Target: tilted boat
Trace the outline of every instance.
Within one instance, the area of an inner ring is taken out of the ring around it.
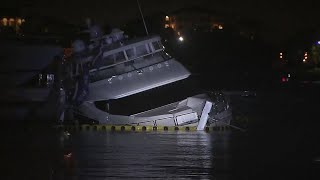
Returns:
[[[148,36],[140,38],[130,39],[126,38],[123,31],[116,29],[111,32],[113,33],[103,36],[92,36],[89,42],[78,40],[73,43],[73,52],[71,56],[65,60],[65,64],[68,74],[69,82],[74,82],[66,92],[70,94],[69,101],[74,105],[75,113],[81,117],[92,119],[101,124],[114,125],[170,126],[203,126],[216,126],[229,124],[232,117],[231,109],[228,100],[222,93],[216,92],[209,92],[199,89],[189,71],[179,62],[168,54],[162,44],[160,36]],[[89,32],[94,35],[98,34],[94,32]]]

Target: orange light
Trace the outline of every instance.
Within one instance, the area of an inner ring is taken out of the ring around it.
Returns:
[[[10,18],[9,21],[9,26],[13,26],[15,22],[16,21],[12,18]]]
[[[2,20],[3,26],[7,26],[8,24],[8,19],[7,18],[3,18]]]
[[[22,21],[19,17],[17,20],[17,24],[20,25],[22,24]]]

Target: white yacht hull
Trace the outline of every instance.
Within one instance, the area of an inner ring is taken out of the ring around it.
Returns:
[[[82,104],[79,108],[82,116],[90,118],[95,120],[99,122],[99,124],[110,125],[128,125],[151,126],[198,126],[200,120],[203,115],[204,110],[206,102],[209,102],[213,104],[213,107],[209,109],[209,112],[215,112],[214,107],[220,105],[212,101],[204,94],[200,94],[183,100],[178,102],[173,103],[160,107],[139,113],[128,116],[111,114],[107,112],[101,110],[97,108],[93,102],[86,102]],[[214,113],[214,115],[209,114],[206,120],[206,126],[224,126],[230,124],[232,117],[231,107],[227,107],[225,110],[219,113]]]

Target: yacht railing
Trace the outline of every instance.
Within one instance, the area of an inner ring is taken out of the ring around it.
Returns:
[[[197,113],[193,111],[191,112],[185,113],[175,116],[171,113],[166,115],[171,115],[170,117],[166,117],[152,120],[147,120],[138,122],[130,123],[129,123],[130,125],[135,124],[139,125],[140,124],[153,122],[155,125],[156,127],[157,125],[157,121],[163,121],[169,119],[173,119],[174,121],[175,126],[179,126],[179,123],[177,122],[177,118],[183,116],[190,115],[195,113]],[[195,123],[199,120],[199,116],[198,119],[193,121],[186,122],[186,124]]]
[[[92,83],[101,80],[106,79],[126,73],[131,73],[129,72],[137,71],[143,68],[157,64],[168,60],[172,58],[171,57],[167,55],[166,55],[164,51],[160,51],[162,52],[148,54],[132,59],[106,66],[102,66],[102,67],[90,70],[90,82]],[[140,68],[135,66],[139,65],[139,62],[140,58],[142,60],[140,66],[141,64]],[[154,57],[154,60],[152,61],[151,57]],[[121,65],[125,65],[122,68]]]
[[[134,116],[139,116],[139,115],[147,113],[153,111],[157,111],[159,109],[171,106],[174,104],[178,103],[177,102],[173,102],[173,103],[168,104],[157,108],[148,110],[143,112],[140,112],[132,115],[130,116],[136,117]]]
[[[139,59],[153,55],[163,52],[163,50],[155,52],[154,52],[142,55],[143,56],[139,56],[131,59],[128,59],[124,61],[122,61],[118,63],[114,63],[110,65],[106,66],[104,66],[97,68],[91,69],[89,72],[91,73],[97,71],[103,70],[109,68],[122,64],[137,60],[138,59]]]

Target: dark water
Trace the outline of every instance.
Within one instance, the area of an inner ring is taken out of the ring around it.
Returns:
[[[195,133],[185,132],[151,133],[112,133],[86,132],[72,136],[70,146],[72,153],[73,169],[69,170],[79,179],[96,179],[117,178],[140,179],[147,178],[156,179],[230,179],[232,168],[232,154],[231,150],[232,136],[231,132],[216,133],[194,132]]]
[[[298,137],[294,137],[288,132],[270,132],[266,135],[246,133],[234,131],[222,132],[149,132],[145,133],[123,132],[81,132],[67,137],[62,134],[58,135],[51,132],[46,133],[39,130],[39,134],[28,132],[4,142],[1,155],[2,179],[121,179],[215,179],[219,180],[238,179],[318,179],[320,170],[319,162],[314,162],[314,158],[318,157],[319,148],[314,148],[318,142],[311,138],[309,143]]]

